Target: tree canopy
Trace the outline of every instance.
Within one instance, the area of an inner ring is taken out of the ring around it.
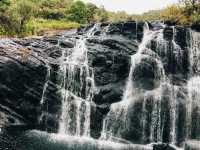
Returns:
[[[114,12],[107,11],[103,6],[98,7],[94,4],[90,3],[85,3],[80,0],[76,1],[72,0],[0,0],[0,33],[4,31],[9,34],[20,34],[26,31],[28,26],[33,26],[30,28],[34,28],[34,23],[43,19],[42,24],[45,22],[45,26],[46,28],[49,21],[51,27],[56,26],[59,21],[64,22],[74,22],[79,24],[83,24],[95,22],[112,22],[132,20],[147,20],[145,21],[158,20],[170,21],[178,24],[183,25],[200,24],[200,0],[179,0],[179,4],[168,6],[167,8],[160,10],[153,10],[145,13],[141,15],[137,15],[133,14],[132,15],[128,14],[124,11]],[[51,21],[54,20],[54,22]]]

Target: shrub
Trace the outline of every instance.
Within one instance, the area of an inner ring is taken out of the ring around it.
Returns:
[[[5,31],[6,31],[5,33],[9,35],[16,35],[14,34],[22,35],[25,31],[25,27],[29,20],[33,17],[34,13],[36,13],[36,8],[34,4],[31,0],[16,0],[18,1],[13,1],[12,5],[5,10],[5,12],[3,12],[0,18],[1,18],[0,24]]]
[[[188,25],[190,21],[189,20],[190,18],[185,15],[184,16],[183,9],[177,6],[178,5],[173,5],[171,6],[170,6],[165,9],[161,12],[161,17],[163,20],[172,22],[178,24],[184,25]]]
[[[85,24],[87,21],[87,14],[88,14],[86,5],[81,1],[77,1],[73,3],[70,8],[67,12],[67,19],[69,19],[71,21],[77,22],[83,24]]]
[[[200,24],[200,14],[198,13],[194,13],[196,14],[193,14],[191,19],[192,19],[193,24]]]

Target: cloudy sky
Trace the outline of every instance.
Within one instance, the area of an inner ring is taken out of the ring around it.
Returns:
[[[86,2],[91,2],[99,6],[103,5],[107,10],[114,11],[122,11],[122,10],[126,11],[126,12],[131,14],[132,13],[139,14],[145,12],[149,10],[158,9],[160,9],[169,5],[177,2],[179,0],[83,0]]]

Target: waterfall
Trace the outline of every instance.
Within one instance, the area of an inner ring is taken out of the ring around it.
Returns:
[[[190,63],[190,78],[187,83],[188,93],[187,108],[186,116],[187,122],[187,138],[191,139],[195,139],[200,137],[200,120],[200,76],[200,72],[199,68],[200,64],[199,58],[200,60],[200,35],[198,32],[191,30],[190,29],[189,40],[188,38],[189,43],[189,47],[188,48],[190,53],[189,57]]]
[[[90,107],[93,95],[94,85],[93,73],[92,69],[88,66],[87,53],[87,48],[85,44],[85,39],[79,39],[76,44],[75,48],[73,50],[71,55],[67,56],[66,61],[63,62],[60,69],[61,69],[64,75],[63,84],[63,90],[62,95],[63,99],[62,104],[62,110],[61,119],[59,125],[59,133],[62,134],[81,136],[89,136],[90,134]],[[63,57],[65,58],[66,53],[63,53]]]
[[[189,61],[190,59],[190,69],[191,75],[193,75],[199,73],[200,69],[200,60],[199,62],[200,56],[200,50],[199,52],[200,44],[200,34],[198,32],[190,30],[189,39],[188,38],[189,42],[190,56]]]
[[[165,36],[165,27],[157,29],[151,29],[146,22],[144,25],[143,38],[136,53],[131,56],[131,65],[121,101],[116,103],[111,103],[110,110],[103,120],[103,125],[99,141],[103,141],[107,140],[112,143],[114,142],[130,144],[131,143],[143,144],[156,143],[169,143],[175,145],[183,146],[184,141],[191,138],[195,139],[199,139],[200,101],[200,77],[199,73],[200,45],[200,33],[190,30],[188,36],[188,47],[181,46],[177,38],[177,31],[176,27],[168,27],[174,34],[167,40]],[[87,34],[77,38],[75,47],[72,49],[62,49],[62,56],[59,63],[59,72],[58,70],[59,85],[61,88],[61,108],[59,120],[58,134],[61,136],[74,136],[77,138],[90,137],[91,111],[91,106],[95,107],[92,101],[94,96],[95,89],[95,85],[93,69],[89,66],[88,59],[88,49],[86,45],[87,39],[95,35],[95,32],[100,30],[100,24],[96,24],[86,32]],[[48,71],[43,89],[40,105],[44,105],[46,98],[46,92],[48,89],[51,72],[51,68],[47,65]],[[189,72],[184,71],[184,63],[187,52],[190,68]],[[106,36],[105,32],[101,35]],[[42,114],[41,118],[46,114]]]
[[[199,130],[199,121],[198,121],[200,117],[200,84],[200,76],[199,76],[191,78],[188,82],[188,94],[189,98],[187,102],[187,129],[188,129],[187,133],[187,137],[190,138],[198,138]]]
[[[48,104],[45,104],[46,100],[47,100],[46,96],[46,92],[48,87],[49,82],[51,73],[51,67],[46,63],[47,72],[45,80],[45,83],[43,88],[42,95],[40,103],[42,109],[42,113],[40,115],[38,119],[38,123],[42,123],[42,120],[46,113],[47,111],[48,113]],[[45,118],[45,124],[47,124],[47,120]],[[42,108],[45,107],[47,108]],[[45,130],[47,130],[46,128]]]
[[[103,124],[103,128],[101,136],[101,139],[108,139],[112,140],[114,137],[123,138],[122,131],[128,129],[129,127],[130,121],[130,117],[128,113],[129,110],[131,105],[134,104],[138,103],[138,99],[141,97],[141,93],[146,92],[142,89],[142,85],[137,84],[137,78],[134,77],[134,73],[136,69],[141,62],[146,59],[151,59],[149,55],[155,55],[148,47],[151,41],[157,34],[163,32],[161,31],[151,31],[149,28],[147,22],[144,27],[144,34],[143,39],[140,45],[139,46],[138,52],[131,57],[131,66],[129,75],[123,97],[121,102],[117,103],[111,105],[111,110],[104,120]],[[157,100],[153,106],[155,107],[152,112],[152,116],[151,133],[151,139],[154,139],[154,135],[158,140],[158,142],[161,138],[160,132],[160,126],[161,122],[160,117],[158,119],[157,117],[160,111],[160,91],[160,86],[155,90],[154,90],[150,92],[155,92],[157,97],[154,98],[157,99]],[[143,114],[140,119],[141,119],[141,124],[143,127],[143,139],[145,136],[145,128],[146,116],[144,115],[146,110],[146,101],[148,100],[149,94],[147,91],[144,95],[143,105],[141,109],[143,110],[141,110]],[[157,70],[155,70],[155,78],[160,78],[160,80],[164,80],[165,75],[164,74],[164,69],[161,62],[157,59],[156,58],[153,60],[157,66]],[[153,134],[155,133],[153,132],[157,132],[156,135]],[[158,129],[155,131],[155,127],[156,128]],[[157,127],[157,123],[158,125],[159,127]]]
[[[59,133],[62,134],[72,135],[79,136],[90,136],[90,121],[91,105],[93,97],[94,91],[94,77],[93,70],[88,65],[88,58],[87,53],[86,38],[83,37],[77,40],[76,45],[71,54],[66,57],[65,51],[63,54],[63,61],[60,69],[64,75],[63,83],[62,88],[63,86],[62,97],[63,97],[62,104],[62,111],[61,118],[59,124]],[[87,37],[93,36],[94,31],[98,28],[98,23],[87,32]]]
[[[131,66],[129,75],[122,99],[122,101],[111,105],[111,109],[103,121],[103,129],[101,135],[101,139],[115,140],[118,138],[126,139],[132,142],[142,143],[165,142],[175,144],[182,142],[185,137],[186,130],[191,127],[184,128],[187,121],[182,118],[184,118],[181,113],[182,109],[187,109],[192,106],[191,101],[194,101],[192,94],[194,94],[194,88],[191,88],[194,79],[188,83],[189,95],[189,99],[186,93],[182,93],[182,89],[174,83],[173,79],[175,75],[179,75],[179,71],[183,71],[183,61],[184,51],[177,43],[175,37],[176,33],[176,29],[172,26],[173,36],[171,40],[164,39],[163,29],[155,30],[150,30],[145,23],[144,30],[144,34],[143,39],[139,46],[137,53],[131,57]],[[196,52],[192,51],[192,62],[194,62]],[[194,47],[197,45],[194,41],[190,44],[195,46],[191,49],[198,49]],[[191,120],[191,108],[189,108],[188,115]],[[186,106],[185,99],[190,101],[190,105]],[[169,66],[165,65],[167,60],[170,64]],[[197,90],[199,86],[195,86]],[[182,136],[180,140],[180,135]]]

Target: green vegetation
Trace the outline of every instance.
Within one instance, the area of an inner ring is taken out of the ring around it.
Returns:
[[[200,0],[181,0],[179,4],[170,6],[163,10],[161,14],[161,18],[164,20],[173,22],[177,24],[183,25],[187,25],[198,24],[200,23]]]
[[[85,3],[81,1],[73,0],[0,0],[0,35],[19,36],[26,36],[30,35],[39,34],[47,30],[61,30],[77,28],[82,24],[90,23],[95,22],[114,22],[132,20],[146,21],[159,20],[163,20],[182,25],[200,24],[200,0],[182,0],[176,5],[169,6],[162,10],[153,10],[145,13],[141,15],[130,15],[123,11],[115,12],[110,12],[106,10],[103,6],[99,7],[93,4],[89,3]]]

